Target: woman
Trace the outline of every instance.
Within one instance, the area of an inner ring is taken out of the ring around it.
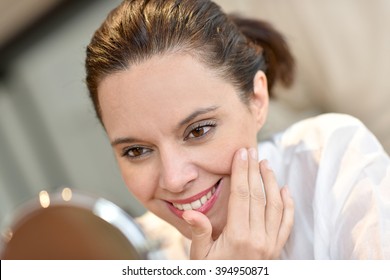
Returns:
[[[269,96],[277,79],[287,86],[292,82],[293,59],[282,36],[267,23],[227,16],[212,2],[205,0],[162,1],[158,0],[128,0],[112,11],[93,37],[87,49],[86,67],[87,83],[94,106],[110,140],[124,180],[130,191],[147,209],[171,224],[192,241],[190,255],[191,259],[241,259],[390,258],[390,212],[390,174],[389,159],[375,139],[361,123],[351,117],[332,114],[301,122],[268,141],[257,144],[256,135],[267,119]]]

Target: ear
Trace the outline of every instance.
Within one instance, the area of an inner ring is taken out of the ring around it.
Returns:
[[[269,100],[269,95],[267,83],[267,79],[263,71],[258,71],[255,75],[253,81],[253,94],[250,101],[250,107],[253,114],[256,119],[257,126],[257,130],[260,130],[263,126],[266,120],[268,114]]]

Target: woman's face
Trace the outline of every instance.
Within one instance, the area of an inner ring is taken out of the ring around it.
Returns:
[[[256,135],[259,128],[263,125],[268,106],[268,95],[265,76],[259,71],[254,80],[255,92],[249,106],[241,101],[235,88],[191,56],[182,54],[168,54],[153,57],[145,62],[129,67],[129,70],[111,74],[102,81],[98,89],[103,122],[112,145],[124,180],[131,193],[148,209],[174,226],[187,237],[191,237],[190,228],[181,217],[184,209],[196,209],[208,216],[213,227],[213,238],[219,236],[226,223],[228,201],[230,190],[230,180],[232,159],[235,152],[242,147],[256,147]]]

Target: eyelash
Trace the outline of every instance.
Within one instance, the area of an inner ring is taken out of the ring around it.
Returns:
[[[191,125],[188,128],[184,134],[185,135],[184,138],[185,141],[190,140],[194,140],[199,139],[199,140],[208,135],[212,130],[212,129],[216,127],[217,125],[216,121],[212,120],[207,120],[205,121],[201,121]],[[198,130],[204,128],[210,128],[200,136],[196,137],[190,137],[191,134],[195,132],[195,130]]]
[[[205,121],[201,121],[191,125],[187,128],[184,134],[184,141],[193,141],[200,140],[207,136],[217,125],[216,121],[212,120],[209,120]],[[152,149],[146,147],[140,146],[131,146],[123,149],[122,156],[125,157],[129,158],[131,160],[137,160],[143,158],[141,157],[147,156],[147,154],[152,152]],[[202,129],[203,128],[210,128],[200,136],[196,137],[191,137],[190,135],[196,130]],[[129,154],[132,150],[133,152],[138,149],[139,150],[143,151],[140,155],[134,156],[130,156]],[[147,152],[144,151],[147,150]]]
[[[144,147],[140,146],[133,146],[125,148],[124,147],[122,154],[123,157],[126,157],[132,160],[136,160],[141,158],[145,156],[146,156],[146,154],[151,152],[152,150],[149,148]],[[133,152],[138,149],[139,150],[144,150],[142,151],[148,150],[148,152],[144,152],[139,155],[135,156],[130,156],[129,154],[132,150]]]

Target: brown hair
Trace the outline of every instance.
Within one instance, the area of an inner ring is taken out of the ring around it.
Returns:
[[[219,6],[208,0],[124,0],[118,7],[111,11],[106,19],[96,32],[87,48],[86,67],[86,81],[95,109],[100,120],[101,116],[97,88],[102,79],[110,74],[128,69],[133,65],[141,62],[149,58],[153,55],[176,51],[188,52],[213,69],[225,79],[233,83],[240,93],[243,102],[247,103],[253,91],[253,78],[258,70],[264,71],[267,77],[270,95],[275,81],[280,80],[285,87],[292,83],[293,77],[294,60],[282,35],[266,22],[241,18],[237,16],[229,16],[222,12]]]

